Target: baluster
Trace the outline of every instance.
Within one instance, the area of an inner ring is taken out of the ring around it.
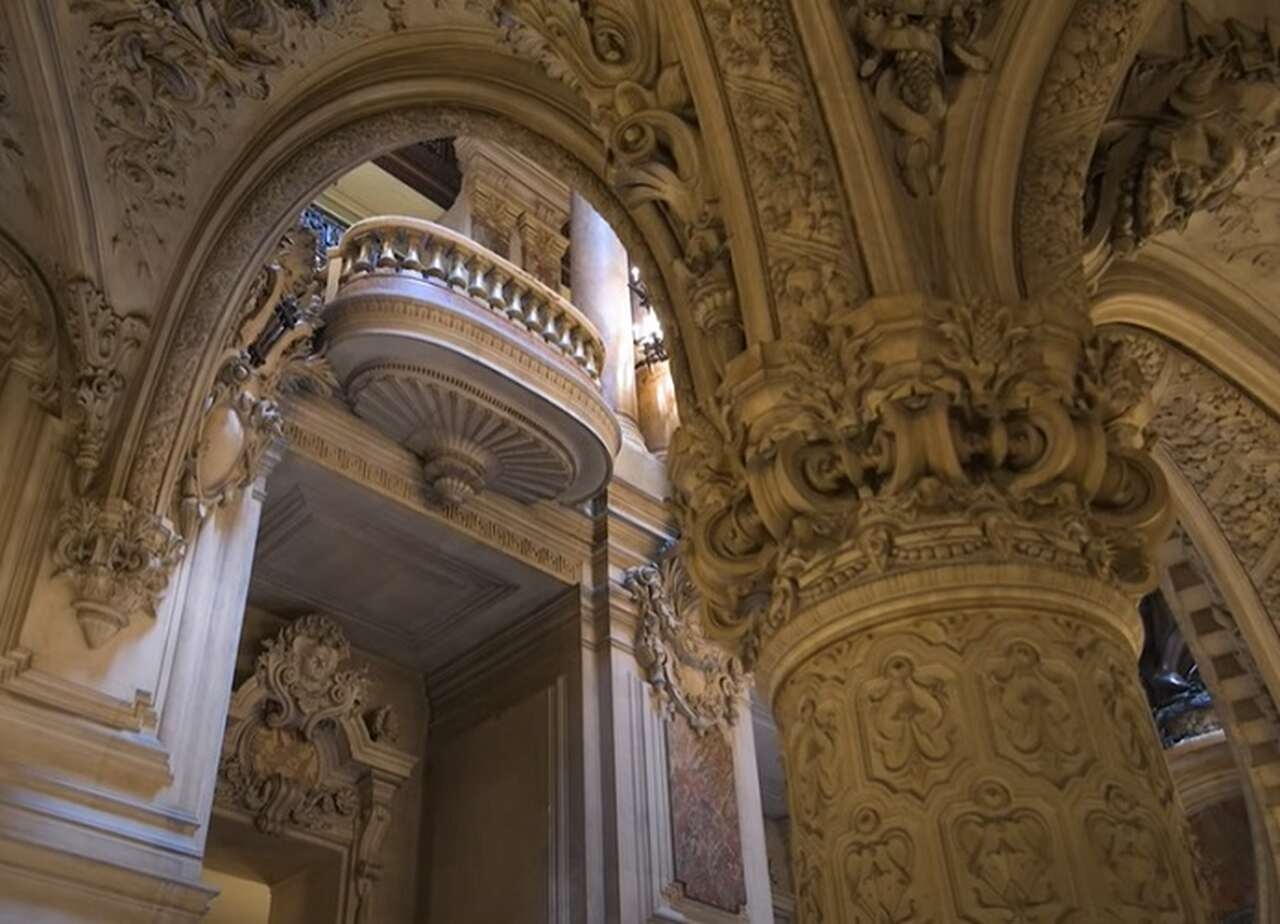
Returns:
[[[586,358],[583,365],[585,370],[592,379],[598,381],[601,373],[601,365],[598,353],[598,347],[593,341],[585,351],[586,353]]]
[[[567,356],[572,356],[574,349],[574,336],[579,332],[575,321],[567,312],[561,319],[561,335],[558,340],[558,345],[561,351]]]
[[[373,271],[374,265],[373,253],[374,241],[371,235],[366,233],[357,239],[358,250],[354,262],[354,269],[357,274],[365,274]]]
[[[535,335],[540,334],[544,321],[544,315],[547,309],[545,303],[536,292],[527,292],[525,302],[526,308],[523,321],[526,328]]]
[[[548,304],[544,319],[544,323],[541,333],[544,340],[550,344],[554,344],[560,339],[560,333],[558,312],[549,302]]]
[[[487,297],[490,306],[497,311],[505,313],[507,302],[506,287],[509,281],[507,275],[495,267],[491,278],[489,291]]]
[[[394,246],[395,231],[383,231],[381,238],[381,245],[377,262],[378,268],[384,270],[393,269],[397,266],[398,260]]]
[[[425,275],[431,278],[444,279],[448,276],[447,261],[447,253],[445,245],[442,241],[432,237],[428,237],[426,245],[428,254],[428,259],[424,271]]]
[[[511,322],[517,324],[524,324],[526,309],[526,302],[524,290],[515,280],[511,280],[507,293],[507,300],[504,313]]]
[[[455,248],[451,254],[450,269],[447,281],[451,286],[465,290],[468,285],[470,276],[467,265],[466,254]]]
[[[489,284],[488,279],[488,272],[489,268],[485,261],[479,256],[473,256],[470,265],[470,278],[467,288],[467,293],[473,297],[487,300]]]
[[[401,269],[421,276],[423,271],[421,256],[422,249],[424,242],[424,235],[419,232],[406,232],[405,249],[405,255],[401,262]]]

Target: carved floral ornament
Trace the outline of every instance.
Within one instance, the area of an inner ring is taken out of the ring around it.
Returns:
[[[740,661],[705,639],[698,610],[698,596],[674,547],[666,551],[655,563],[628,571],[625,582],[638,606],[639,618],[636,641],[637,658],[655,692],[656,698],[666,718],[683,717],[698,734],[715,729],[725,733],[735,721],[737,710],[747,684]]]
[[[1191,2],[1182,3],[1184,52],[1172,57],[1142,56],[1134,63],[1094,154],[1087,198],[1086,231],[1100,267],[1113,256],[1127,256],[1155,236],[1170,230],[1182,230],[1196,212],[1217,210],[1229,201],[1239,183],[1264,164],[1280,137],[1280,29],[1274,22],[1257,29],[1237,19],[1208,22]]]
[[[253,675],[234,694],[223,744],[215,800],[225,810],[248,814],[262,832],[276,836],[296,827],[355,847],[349,863],[359,922],[373,921],[370,896],[380,870],[378,856],[390,814],[390,801],[417,761],[396,747],[396,720],[389,706],[370,707],[371,684],[365,672],[348,668],[352,649],[336,623],[315,613],[290,622],[275,638],[265,641]]]
[[[737,640],[749,666],[761,641],[788,622],[798,602],[821,599],[853,583],[888,572],[969,560],[1025,560],[1093,575],[1137,592],[1155,580],[1148,553],[1166,525],[1166,489],[1155,464],[1134,449],[1131,413],[1141,396],[1124,350],[1103,348],[1065,300],[1019,304],[932,302],[909,296],[875,299],[824,322],[827,348],[787,340],[757,345],[732,367],[722,390],[723,406],[688,415],[671,448],[672,474],[689,567],[704,594],[708,623],[715,633]]]

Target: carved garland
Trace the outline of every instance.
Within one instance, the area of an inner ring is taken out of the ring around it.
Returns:
[[[668,549],[655,563],[628,571],[624,582],[640,610],[636,638],[636,658],[645,672],[666,718],[681,715],[700,736],[715,728],[725,734],[736,719],[736,713],[747,684],[740,661],[705,639],[698,610],[697,594],[675,549]]]
[[[396,722],[390,707],[367,708],[371,685],[364,671],[344,668],[351,658],[350,646],[340,629],[327,618],[314,613],[297,619],[264,644],[253,674],[234,694],[220,762],[215,800],[222,809],[248,814],[262,832],[278,836],[295,826],[354,846],[348,872],[352,885],[348,900],[356,903],[355,921],[372,922],[371,892],[379,873],[378,855],[390,816],[390,801],[417,761],[396,747]]]

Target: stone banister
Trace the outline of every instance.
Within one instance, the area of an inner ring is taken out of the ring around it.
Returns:
[[[434,281],[459,291],[542,340],[580,366],[598,386],[605,357],[603,342],[595,327],[566,299],[522,269],[454,231],[430,221],[402,216],[379,216],[358,222],[348,229],[337,246],[329,251],[330,267],[329,299],[341,292],[342,287],[355,280],[375,275],[392,275]]]

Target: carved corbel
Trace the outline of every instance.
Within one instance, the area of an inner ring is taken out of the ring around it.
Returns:
[[[1177,57],[1141,57],[1133,64],[1117,104],[1100,137],[1090,169],[1090,183],[1086,193],[1086,231],[1091,271],[1098,275],[1114,258],[1130,256],[1159,233],[1184,229],[1197,212],[1214,212],[1229,202],[1237,186],[1264,163],[1280,135],[1280,40],[1273,26],[1255,29],[1234,18],[1222,23],[1209,23],[1189,1],[1182,5],[1184,52]]]
[[[120,498],[102,500],[75,498],[66,506],[58,523],[54,553],[58,574],[69,579],[74,587],[73,607],[88,646],[99,648],[129,624],[132,615],[140,611],[154,616],[157,603],[183,553],[184,545],[165,519],[138,509]]]
[[[275,257],[254,283],[240,326],[234,334],[205,403],[186,468],[180,504],[180,521],[184,535],[190,540],[209,511],[238,493],[261,476],[269,448],[282,439],[281,397],[303,386],[326,392],[336,387],[336,381],[317,345],[322,281],[313,232],[297,227],[282,239]]]
[[[667,549],[655,563],[628,571],[624,582],[638,606],[639,616],[636,639],[636,654],[665,717],[682,716],[699,735],[715,729],[725,732],[736,720],[736,712],[746,686],[742,662],[707,640],[703,635],[696,592],[675,549]]]
[[[121,315],[110,305],[102,291],[88,279],[74,278],[64,285],[67,328],[73,350],[75,367],[72,391],[78,412],[74,452],[77,490],[83,494],[88,490],[101,463],[119,398],[124,389],[132,361],[146,339],[149,330],[147,320],[137,315]]]
[[[941,180],[941,136],[957,71],[988,72],[991,62],[972,45],[983,27],[986,15],[996,4],[991,0],[961,0],[944,4],[924,4],[907,0],[845,0],[846,23],[859,54],[859,76],[871,84],[878,109],[897,135],[896,158],[904,184],[914,197],[936,194]]]

